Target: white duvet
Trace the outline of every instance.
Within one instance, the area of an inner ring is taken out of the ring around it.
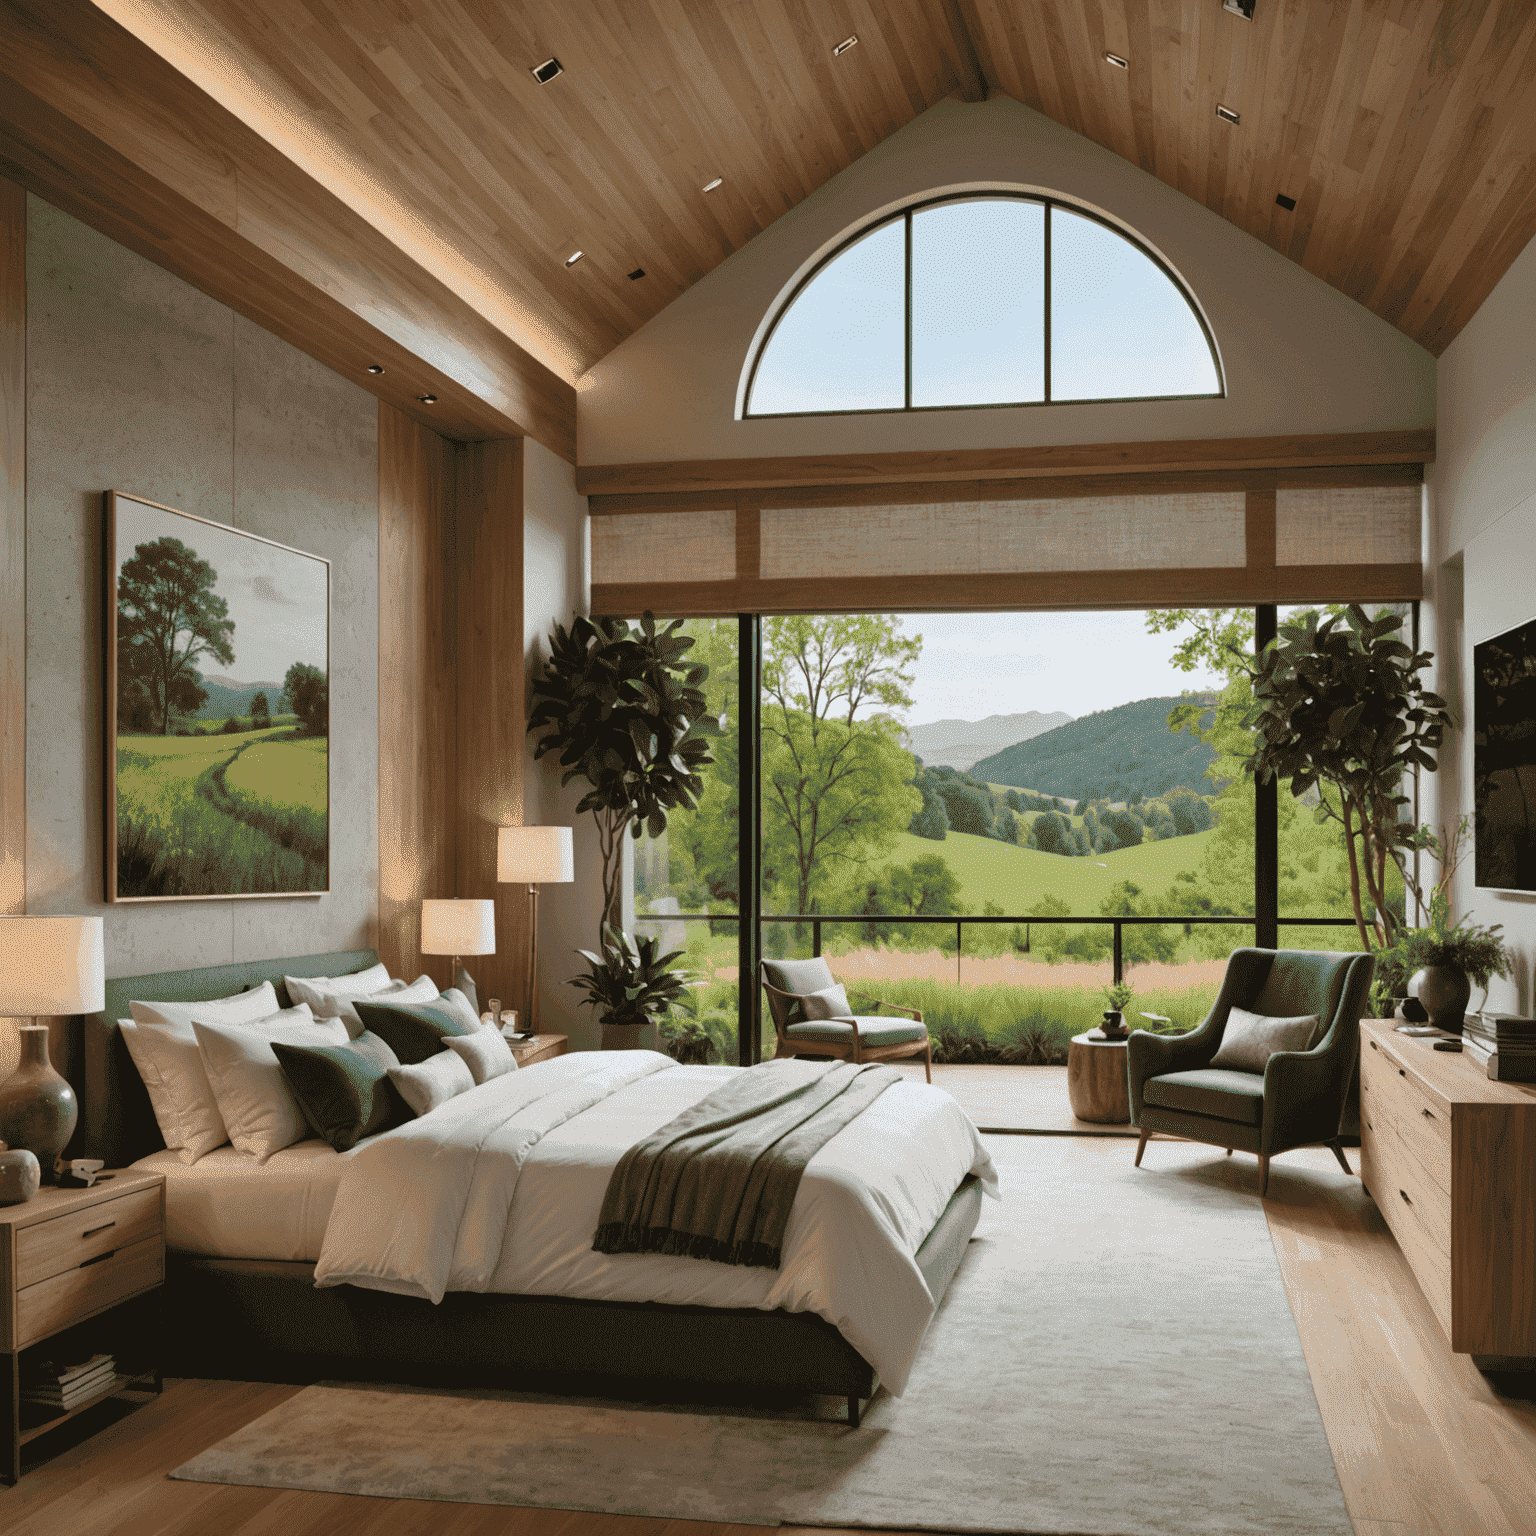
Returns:
[[[935,1304],[913,1255],[965,1177],[975,1173],[996,1198],[996,1171],[971,1122],[949,1095],[924,1084],[902,1080],[825,1144],[808,1165],[793,1206],[779,1270],[733,1266],[671,1255],[601,1255],[590,1247],[609,1175],[624,1151],[711,1092],[739,1068],[682,1067],[658,1053],[575,1053],[495,1079],[407,1124],[359,1145],[346,1159],[315,1275],[320,1286],[345,1284],[439,1300],[453,1290],[814,1312],[835,1326],[899,1396]]]

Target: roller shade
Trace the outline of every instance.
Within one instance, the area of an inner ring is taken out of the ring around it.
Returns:
[[[827,611],[1211,605],[1338,599],[1393,600],[1420,596],[1421,465],[1389,465],[1293,472],[1268,470],[1180,475],[1133,475],[905,485],[778,488],[733,493],[734,508],[684,495],[592,496],[593,610],[614,614]]]

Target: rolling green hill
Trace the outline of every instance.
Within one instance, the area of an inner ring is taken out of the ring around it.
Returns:
[[[1214,750],[1194,736],[1168,730],[1168,713],[1185,698],[1167,697],[1139,700],[1082,717],[979,760],[970,771],[978,779],[1074,799],[1106,797],[1117,802],[1137,793],[1149,799],[1181,784],[1204,796],[1216,789],[1204,772],[1214,759]],[[1204,702],[1214,702],[1213,695],[1192,695]]]

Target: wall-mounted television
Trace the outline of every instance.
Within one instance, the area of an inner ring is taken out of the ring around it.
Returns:
[[[1518,892],[1536,892],[1536,623],[1535,619],[1473,646],[1473,695],[1475,882],[1478,888]]]

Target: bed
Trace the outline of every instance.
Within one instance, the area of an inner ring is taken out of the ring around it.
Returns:
[[[640,1298],[627,1287],[578,1275],[589,1295],[552,1294],[558,1281],[536,1273],[530,1292],[504,1289],[519,1282],[515,1263],[499,1277],[503,1289],[449,1290],[439,1303],[361,1283],[315,1283],[346,1158],[319,1142],[305,1142],[277,1154],[258,1170],[227,1146],[188,1167],[165,1149],[148,1098],[117,1027],[130,999],[183,1002],[222,996],[270,979],[283,997],[283,975],[342,975],[377,963],[372,951],[351,951],[108,981],[105,1011],[81,1020],[80,1122],[70,1155],[101,1157],[111,1166],[138,1165],[167,1173],[168,1268],[165,1298],[169,1362],[178,1373],[304,1380],[334,1374],[431,1382],[476,1383],[652,1396],[680,1389],[759,1394],[814,1394],[846,1398],[851,1424],[877,1387],[879,1350],[853,1346],[846,1316],[841,1329],[815,1312],[775,1305],[768,1291],[741,1290],[742,1306]],[[978,1217],[983,1187],[973,1174],[932,1204],[937,1217],[907,1262],[936,1307],[958,1268]],[[642,1070],[640,1052],[618,1101],[654,1118],[677,1093],[706,1085],[725,1069],[680,1068],[658,1059]],[[568,1074],[599,1070],[599,1062],[567,1057],[519,1073],[524,1098],[547,1086],[535,1076],[547,1066]],[[688,1296],[674,1277],[652,1294]],[[667,1263],[711,1270],[725,1267],[672,1258]],[[552,1180],[561,1159],[552,1152],[546,1174]]]

